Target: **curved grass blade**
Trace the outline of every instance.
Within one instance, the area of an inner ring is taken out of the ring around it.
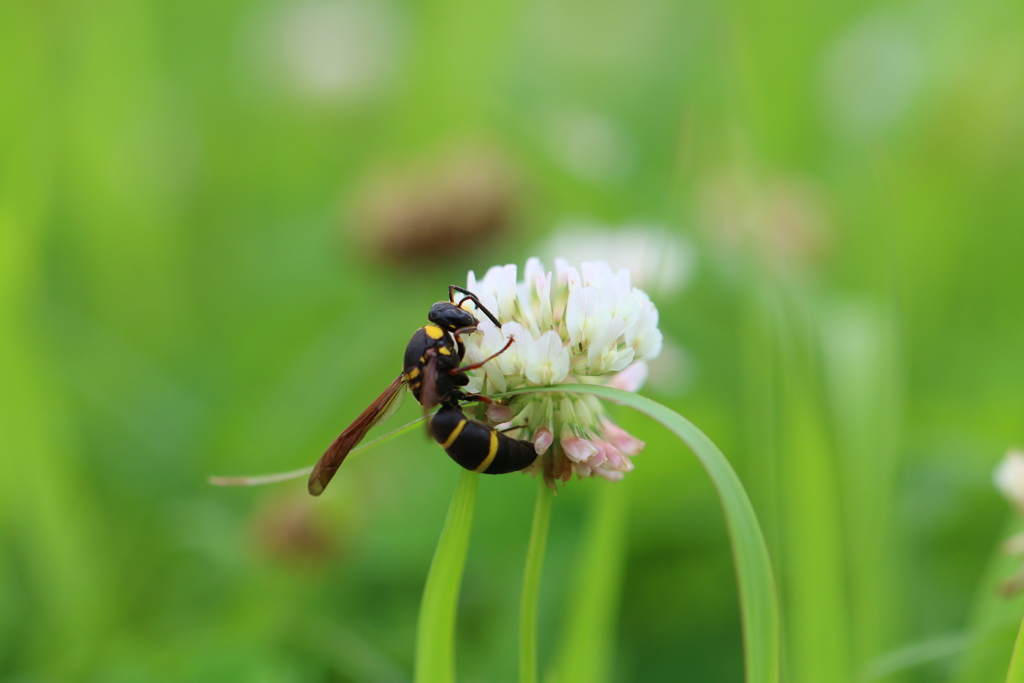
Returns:
[[[1024,683],[1024,638],[1021,637],[1024,632],[1024,621],[1022,621],[1015,643],[1007,676],[1006,683]]]
[[[260,475],[242,475],[232,476],[210,475],[207,478],[208,483],[215,486],[228,487],[247,487],[267,485],[307,477],[312,471],[312,465],[294,470],[283,472]]]
[[[766,543],[748,496],[731,465],[714,443],[694,425],[673,411],[643,396],[604,386],[574,384],[531,388],[531,393],[587,393],[628,406],[658,421],[679,437],[694,453],[708,474],[719,496],[729,532],[738,579],[744,641],[746,678],[747,683],[778,683],[780,672],[780,631],[778,598]]]
[[[951,683],[971,683],[1000,680],[1006,670],[1008,653],[1021,647],[1018,637],[1021,615],[1024,610],[1024,591],[1011,594],[1009,580],[1017,576],[1021,568],[1021,557],[1007,553],[1003,543],[994,549],[988,565],[978,586],[978,593],[969,623],[969,636],[968,647],[962,655],[954,676],[950,676]],[[1010,512],[1002,537],[1009,539],[1021,533],[1021,520],[1018,514]]]
[[[286,472],[257,475],[224,476],[210,475],[207,482],[213,485],[229,487],[234,486],[259,486],[302,478],[309,476],[313,468],[311,466]],[[349,457],[391,440],[411,430],[420,423],[428,419],[430,415],[420,417],[405,425],[355,448],[349,453]]]
[[[859,679],[861,683],[872,683],[910,672],[916,668],[926,665],[932,665],[943,660],[950,659],[960,654],[969,646],[970,638],[965,633],[957,632],[938,636],[910,644],[880,656],[866,665]]]
[[[417,627],[414,679],[416,683],[452,683],[455,679],[455,630],[458,599],[469,543],[479,477],[478,473],[462,470],[426,580]]]

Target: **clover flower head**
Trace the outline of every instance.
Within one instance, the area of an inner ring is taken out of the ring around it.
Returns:
[[[633,287],[629,270],[614,271],[604,262],[584,262],[578,269],[557,258],[554,272],[545,270],[539,259],[530,258],[520,281],[516,265],[494,266],[480,280],[470,271],[467,286],[503,325],[499,328],[480,315],[479,334],[466,337],[467,359],[477,363],[503,348],[510,337],[515,342],[503,353],[484,364],[470,382],[470,390],[484,394],[525,391],[532,387],[571,383],[604,384],[636,392],[648,375],[645,361],[656,357],[663,348],[657,309],[643,290]],[[600,401],[591,395],[547,393],[539,394],[522,393],[509,401],[506,425],[520,428],[517,437],[531,440],[541,456],[528,471],[541,472],[549,484],[568,480],[574,472],[581,478],[597,475],[616,482],[633,468],[632,458],[642,450],[644,443],[618,427],[608,417]]]

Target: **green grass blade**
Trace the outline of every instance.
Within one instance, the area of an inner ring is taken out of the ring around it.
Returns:
[[[1024,621],[1022,621],[1015,643],[1007,676],[1006,683],[1024,683],[1024,638],[1020,637],[1024,629]]]
[[[841,518],[840,522],[824,532],[845,543],[832,551],[831,568],[840,567],[840,580],[823,583],[820,587],[833,593],[834,615],[837,620],[847,613],[846,628],[832,627],[831,633],[844,641],[825,649],[839,662],[844,654],[850,664],[846,671],[859,671],[907,641],[908,608],[905,603],[908,597],[899,567],[907,561],[907,547],[897,542],[896,508],[901,470],[902,419],[905,412],[903,346],[897,315],[889,306],[861,300],[838,300],[816,307],[812,314],[820,325],[820,374],[811,375],[825,388],[820,394],[826,409],[818,417],[830,427],[828,442],[816,456],[832,465],[823,472],[830,479],[812,483],[820,490],[834,493],[833,501],[825,499],[821,517]],[[794,648],[806,643],[790,643]],[[820,623],[819,612],[813,620]]]
[[[943,660],[951,659],[964,651],[969,646],[969,637],[961,632],[944,634],[907,645],[876,658],[865,666],[859,678],[861,683],[873,683],[877,681],[889,680],[893,677],[904,674],[924,665],[932,665]]]
[[[628,515],[628,488],[613,483],[595,482],[587,526],[575,561],[576,571],[568,606],[564,611],[566,621],[554,669],[545,679],[547,683],[606,683],[613,678],[615,643],[618,632],[617,624],[625,563],[626,530]]]
[[[464,470],[460,476],[428,574],[422,600],[417,630],[415,661],[415,683],[448,683],[455,680],[455,629],[459,592],[468,549],[479,478],[477,473]]]
[[[553,491],[540,478],[525,567],[520,609],[519,676],[521,683],[537,683],[537,610],[542,571],[551,513]]]
[[[243,487],[260,486],[308,477],[312,471],[312,466],[301,468],[285,472],[257,475],[238,475],[232,476],[210,475],[207,479],[208,483],[215,486],[228,487]],[[428,419],[430,416],[422,416],[402,426],[369,442],[359,445],[349,453],[348,458],[389,441],[414,429],[418,425]]]
[[[714,443],[694,425],[670,409],[645,397],[620,390],[599,386],[574,384],[531,389],[531,391],[549,393],[587,393],[628,406],[660,422],[689,446],[707,472],[718,493],[730,535],[738,581],[745,647],[746,682],[750,683],[775,682],[779,680],[780,632],[778,598],[766,543],[748,496],[731,465]]]
[[[956,675],[950,678],[952,683],[989,683],[1002,680],[1006,669],[1007,653],[1014,649],[1014,642],[1018,636],[1021,614],[1024,610],[1024,591],[1008,596],[1002,590],[1003,584],[1021,570],[1021,557],[1006,554],[1001,544],[993,550],[988,566],[978,586],[978,593],[969,623],[969,642],[956,669]],[[1009,538],[1021,532],[1021,519],[1017,514],[1010,512],[1001,538]]]

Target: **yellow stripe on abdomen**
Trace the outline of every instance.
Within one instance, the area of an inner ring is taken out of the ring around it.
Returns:
[[[446,441],[441,444],[441,447],[446,450],[453,445],[456,440],[463,430],[467,421],[466,419],[462,419],[452,431]]]
[[[476,469],[472,470],[477,473],[482,473],[491,465],[498,451],[498,433],[491,429],[490,436],[490,444],[488,454],[481,464]]]

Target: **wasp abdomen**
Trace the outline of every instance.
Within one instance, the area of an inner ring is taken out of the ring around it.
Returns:
[[[488,474],[501,474],[519,471],[532,464],[537,456],[534,446],[531,442],[512,438],[498,432],[485,423],[468,418],[459,407],[449,405],[441,408],[430,421],[430,430],[433,437],[453,460],[465,469]]]

